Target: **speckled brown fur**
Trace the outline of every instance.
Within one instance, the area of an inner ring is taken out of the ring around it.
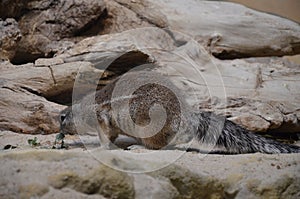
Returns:
[[[168,145],[178,131],[184,131],[184,133],[189,134],[196,138],[201,143],[207,143],[222,147],[229,153],[251,153],[255,152],[270,153],[285,153],[300,152],[300,147],[281,143],[263,137],[255,134],[221,116],[218,116],[212,113],[204,112],[197,110],[189,111],[185,110],[187,114],[182,117],[182,102],[179,102],[177,95],[166,87],[155,83],[149,83],[138,88],[129,98],[129,115],[136,125],[143,126],[148,125],[150,121],[149,112],[151,107],[155,104],[160,104],[166,112],[167,117],[166,122],[162,129],[153,136],[145,138],[137,138],[145,147],[152,149],[160,149]],[[74,123],[74,119],[78,124],[88,123],[93,124],[91,114],[95,112],[97,119],[97,125],[99,124],[101,130],[100,135],[106,135],[106,138],[112,142],[121,134],[132,136],[129,132],[125,132],[118,127],[120,123],[127,125],[129,120],[118,114],[116,118],[113,117],[111,104],[113,91],[118,80],[117,80],[96,92],[95,99],[96,103],[96,107],[90,105],[94,99],[89,96],[85,97],[80,103],[68,108],[61,112],[61,130],[66,134],[72,134],[77,132]],[[181,128],[183,124],[187,128]]]

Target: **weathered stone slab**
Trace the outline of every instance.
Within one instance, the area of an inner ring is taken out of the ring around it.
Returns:
[[[54,196],[65,196],[95,198],[95,196],[109,198],[143,198],[147,197],[160,198],[211,198],[215,197],[220,198],[224,197],[231,198],[299,198],[299,154],[272,155],[256,154],[227,156],[221,155],[203,155],[189,152],[182,156],[180,151],[173,150],[161,151],[159,156],[155,155],[149,156],[150,150],[130,151],[116,150],[112,152],[75,150],[67,151],[29,150],[23,151],[12,151],[0,153],[1,166],[0,197],[22,197],[20,196],[47,198]],[[169,163],[169,165],[161,170],[138,174],[116,170],[112,168],[117,167],[123,170],[122,164],[130,162],[131,167],[126,169],[133,171],[142,167],[146,169],[161,164]],[[111,153],[115,156],[111,163],[112,167],[100,164],[101,159],[96,159]],[[176,162],[169,161],[180,155]],[[147,157],[137,155],[139,154],[148,153]]]
[[[139,0],[132,1],[128,0],[114,0],[120,5],[136,13],[140,18],[145,20],[158,27],[170,28],[175,31],[179,31],[192,37],[196,40],[204,45],[214,56],[229,59],[233,58],[250,57],[274,56],[291,55],[300,53],[300,28],[299,24],[283,18],[253,10],[241,5],[227,2],[205,1],[190,0],[186,1],[174,0],[161,0],[157,1]],[[115,13],[117,17],[120,14]]]

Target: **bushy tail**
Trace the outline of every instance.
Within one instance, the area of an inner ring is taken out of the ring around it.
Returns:
[[[192,118],[198,118],[193,122],[194,130],[199,141],[210,144],[215,144],[216,146],[225,148],[227,153],[253,153],[258,152],[271,154],[276,153],[300,153],[300,147],[293,145],[285,144],[269,139],[263,137],[259,135],[255,134],[228,120],[224,117],[215,115],[216,114],[205,112],[199,112],[195,113]]]

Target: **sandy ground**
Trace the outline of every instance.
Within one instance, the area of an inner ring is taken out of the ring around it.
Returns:
[[[291,19],[295,21],[300,22],[300,11],[299,13],[300,5],[300,1],[298,0],[227,0],[229,1],[239,3],[251,8],[258,10],[267,12],[275,14]]]

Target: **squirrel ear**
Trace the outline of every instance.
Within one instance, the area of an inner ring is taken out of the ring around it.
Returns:
[[[109,125],[110,123],[109,118],[108,117],[104,117],[103,119],[106,125]]]
[[[103,121],[105,125],[109,126],[110,125],[110,121],[108,115],[106,113],[102,113],[101,116],[100,115],[102,121]]]

